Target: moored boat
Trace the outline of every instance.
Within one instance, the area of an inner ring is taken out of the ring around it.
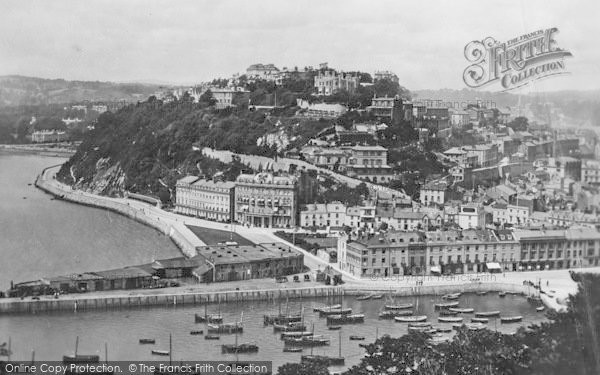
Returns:
[[[371,297],[371,295],[364,295],[356,297],[356,300],[360,301],[369,300]]]
[[[477,291],[476,294],[479,295],[486,295],[487,293],[487,291]]]
[[[302,352],[303,350],[303,348],[301,347],[284,347],[283,350],[283,352]]]
[[[139,338],[139,343],[142,344],[155,344],[155,339],[151,338],[141,338],[140,340]]]
[[[222,323],[223,319],[222,315],[218,314],[203,315],[199,314],[195,314],[195,323],[208,323],[215,324]]]
[[[351,308],[336,308],[334,309],[323,309],[319,311],[319,315],[321,316],[340,315],[345,315],[353,313]]]
[[[194,331],[190,331],[190,335],[201,335],[205,332],[202,330],[192,330]]]
[[[363,323],[365,318],[365,314],[348,314],[344,315],[331,315],[327,316],[327,324],[344,324]]]
[[[371,295],[371,299],[375,300],[382,299],[383,297],[383,295],[381,294],[373,294],[375,295]]]
[[[289,337],[291,338],[284,338],[284,342],[286,345],[297,346],[326,346],[330,345],[330,339],[323,336],[312,335],[314,336],[299,337],[297,338]]]
[[[221,336],[208,334],[204,336],[205,340],[219,340]]]
[[[342,307],[340,304],[334,304],[332,305],[325,305],[317,307],[314,307],[313,310],[315,312],[319,312],[322,310],[338,309]]]
[[[452,323],[456,323],[461,322],[463,321],[463,317],[457,317],[459,316],[453,317],[445,317],[441,316],[437,318],[439,322]]]
[[[453,311],[449,310],[440,310],[439,315],[442,316],[454,316],[458,315],[458,312]]]
[[[212,324],[208,324],[207,327],[207,332],[210,333],[239,333],[243,332],[243,326],[241,322],[236,322],[238,323],[232,323]]]
[[[151,350],[151,354],[156,355],[164,356],[168,356],[170,354],[169,351],[165,350]]]
[[[339,325],[332,325],[334,326],[329,326],[328,329],[331,330],[340,330],[342,327]]]
[[[300,322],[302,321],[302,314],[298,313],[299,314],[289,314],[263,315],[264,325],[271,325],[276,324],[281,325]]]
[[[365,340],[365,337],[364,336],[354,335],[350,335],[349,338],[349,340],[356,341],[360,341]]]
[[[387,304],[384,306],[384,310],[402,310],[409,309],[413,308],[414,305],[412,303],[408,303],[406,304]]]
[[[449,308],[448,310],[452,312],[461,313],[473,313],[474,311],[474,309],[472,308]]]
[[[472,319],[471,317],[471,322],[476,323],[488,323],[489,321],[489,319],[488,318],[474,317]]]
[[[500,322],[503,323],[513,323],[522,321],[523,317],[521,316],[512,316],[508,317],[500,317]]]
[[[311,336],[313,335],[313,332],[311,331],[305,331],[303,332],[284,332],[281,334],[281,338],[282,340],[286,338],[295,338]]]
[[[427,316],[425,315],[419,315],[417,316],[398,316],[393,319],[397,322],[405,322],[409,323],[416,322],[423,322],[427,320]]]
[[[409,323],[408,326],[409,327],[425,328],[429,328],[432,327],[431,323],[427,322],[415,322],[413,323]]]
[[[274,332],[279,332],[277,331],[286,332],[293,332],[302,331],[306,330],[306,325],[302,324],[301,322],[296,322],[298,323],[279,324],[275,323],[274,325],[273,323],[273,328]]]
[[[500,315],[500,311],[486,311],[484,312],[476,312],[475,315],[477,317],[496,317]]]
[[[396,317],[397,316],[410,316],[414,314],[414,312],[413,311],[405,310],[387,310],[380,313],[379,314],[379,319],[392,319]]]
[[[453,329],[457,330],[464,326],[469,330],[478,330],[486,328],[485,324],[481,323],[467,323],[465,324],[454,324],[452,325]]]
[[[448,309],[453,307],[457,307],[459,304],[458,300],[453,302],[449,302],[439,303],[434,304],[435,309]]]
[[[452,328],[450,327],[437,327],[437,332],[442,333],[447,333],[452,331]]]
[[[536,306],[536,311],[541,312],[545,310],[545,306],[538,306],[537,308]]]
[[[255,353],[259,351],[259,347],[256,344],[252,343],[243,343],[241,344],[225,344],[221,346],[222,350],[222,353],[235,353],[233,354],[242,353]]]
[[[461,294],[462,293],[450,293],[452,294],[447,294],[442,296],[442,299],[449,300],[455,300],[459,298]]]
[[[76,355],[64,355],[63,358],[63,364],[80,363],[95,363],[99,362],[100,358],[98,355],[97,355],[96,355],[74,354]]]

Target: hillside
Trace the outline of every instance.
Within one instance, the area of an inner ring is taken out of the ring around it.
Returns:
[[[106,82],[68,81],[61,79],[47,79],[12,75],[10,76],[0,76],[0,106],[31,105],[78,102],[85,101],[119,101],[123,100],[133,102],[145,99],[156,91],[159,86],[133,83],[125,84]]]
[[[294,129],[295,139],[304,139],[315,135],[326,127],[331,126],[331,122],[272,115],[251,111],[246,108],[216,110],[206,102],[195,103],[185,95],[181,100],[168,103],[164,103],[151,97],[148,101],[125,107],[115,113],[108,112],[99,116],[95,129],[86,134],[77,152],[60,170],[59,179],[80,188],[108,195],[120,195],[124,190],[160,196],[168,200],[177,180],[188,174],[205,174],[210,175],[225,169],[226,178],[234,178],[243,167],[237,163],[227,165],[202,156],[197,147],[210,146],[235,152],[273,156],[277,151],[275,147],[267,145],[257,145],[260,137],[282,128]]]

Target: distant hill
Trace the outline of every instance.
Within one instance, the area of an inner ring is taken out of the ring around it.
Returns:
[[[158,85],[131,83],[122,83],[79,81],[69,81],[62,79],[47,79],[12,75],[10,76],[0,76],[0,106],[32,105],[79,102],[87,100],[92,101],[117,101],[124,100],[130,102],[145,100],[158,89]]]

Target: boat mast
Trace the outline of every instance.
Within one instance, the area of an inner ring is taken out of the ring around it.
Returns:
[[[8,348],[8,352],[7,359],[10,363],[11,351],[11,338],[9,335]]]
[[[75,349],[74,356],[77,357],[78,348],[79,336],[76,336],[76,340]]]
[[[31,359],[32,366],[35,362],[35,350],[32,350],[32,361]]]
[[[341,347],[342,343],[342,339],[341,330],[339,332],[339,352],[338,357],[341,358],[342,358],[341,352],[342,353]]]
[[[105,342],[105,362],[108,363],[108,353],[107,346],[107,342]]]
[[[169,337],[169,365],[172,365],[172,335],[170,332]]]

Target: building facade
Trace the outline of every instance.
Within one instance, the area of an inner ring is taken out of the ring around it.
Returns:
[[[225,182],[200,179],[194,176],[188,176],[179,180],[176,185],[176,193],[175,212],[186,215],[202,218],[225,222],[229,222],[234,218],[235,202],[234,195],[236,185],[232,182]]]
[[[346,206],[340,202],[334,202],[336,203],[318,204],[309,204],[302,208],[300,212],[300,226],[304,228],[313,227],[319,228],[334,227],[341,227],[345,225],[346,210]]]
[[[356,76],[346,73],[340,72],[330,69],[320,70],[314,80],[314,86],[317,91],[317,95],[329,96],[340,90],[345,90],[352,93],[356,90],[359,84],[359,80]]]
[[[297,212],[297,181],[295,177],[287,176],[275,176],[269,173],[259,173],[255,175],[242,174],[236,179],[235,188],[235,210],[237,222],[250,226],[263,227],[275,227],[282,228],[297,226],[296,218]]]

